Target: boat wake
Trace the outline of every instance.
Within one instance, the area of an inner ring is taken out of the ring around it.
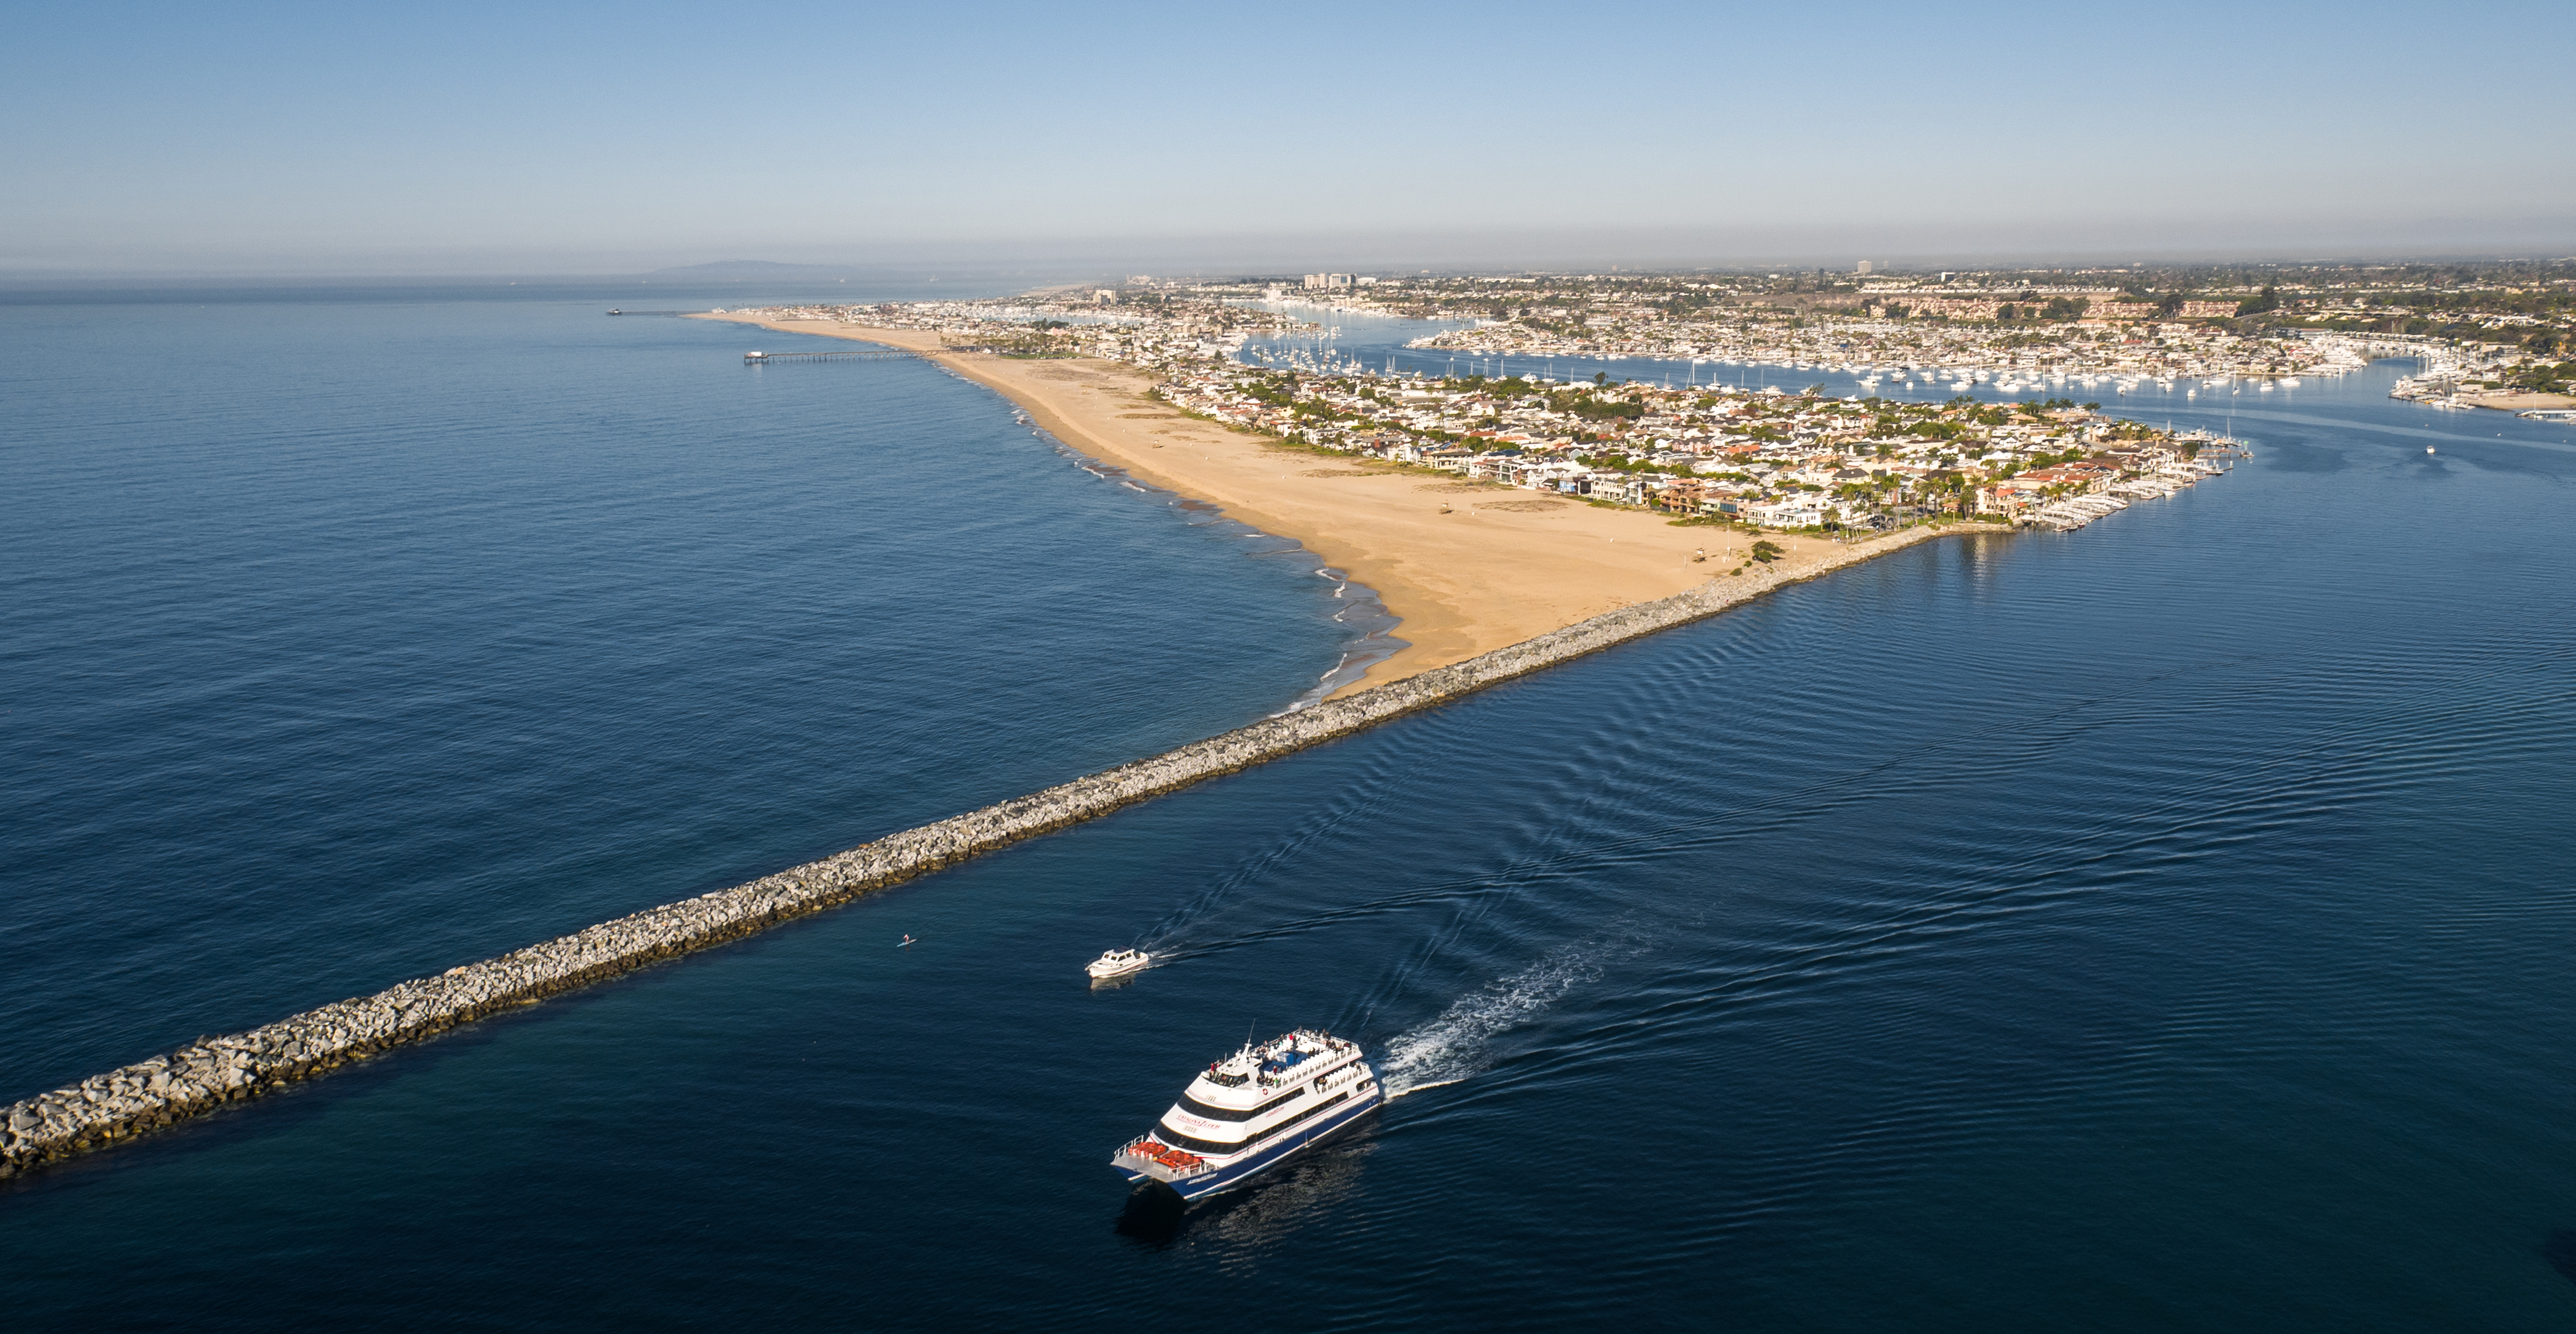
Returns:
[[[1600,977],[1600,969],[1589,949],[1568,949],[1457,999],[1436,1018],[1387,1042],[1379,1070],[1389,1102],[1414,1092],[1461,1082],[1491,1065],[1492,1039],[1540,1014],[1575,987]]]

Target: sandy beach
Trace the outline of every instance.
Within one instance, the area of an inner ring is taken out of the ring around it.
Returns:
[[[2506,391],[2480,394],[2461,394],[2460,398],[2478,407],[2513,412],[2536,410],[2559,410],[2576,409],[2576,396],[2524,391]]]
[[[1675,526],[1659,515],[1284,446],[1267,437],[1191,418],[1147,396],[1153,380],[1134,368],[1098,360],[1041,360],[942,351],[936,332],[710,314],[783,331],[878,343],[921,352],[1006,396],[1064,443],[1176,493],[1213,503],[1242,523],[1298,542],[1352,579],[1376,591],[1401,623],[1393,633],[1409,644],[1337,694],[1368,688],[1522,641],[1611,610],[1676,594],[1732,570],[1754,538],[1738,530]],[[1785,550],[1784,573],[1844,562],[1860,552],[1816,538],[1772,537]]]

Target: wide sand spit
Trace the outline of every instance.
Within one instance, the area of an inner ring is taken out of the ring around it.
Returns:
[[[1325,566],[1374,591],[1402,625],[1393,633],[1408,644],[1338,691],[1344,695],[1517,643],[1608,611],[1686,591],[1735,561],[1752,538],[1726,529],[1673,527],[1663,515],[1468,479],[1456,474],[1289,446],[1267,436],[1196,418],[1147,395],[1155,380],[1136,368],[1096,359],[1029,359],[943,349],[939,333],[815,321],[768,320],[750,314],[713,316],[786,332],[857,340],[913,351],[999,392],[1062,443],[1161,488],[1216,505],[1227,515],[1268,534],[1297,540]],[[1793,570],[1848,549],[1820,538],[1774,537]],[[782,364],[765,373],[808,374],[826,369]]]
[[[1740,534],[1673,528],[1651,515],[1586,507],[1436,512],[1418,474],[1311,476],[1297,466],[1317,459],[1164,411],[1147,413],[1141,377],[1123,367],[934,352],[935,359],[1006,394],[1057,437],[1274,534],[1294,537],[1384,596],[1413,645],[1402,668],[1323,702],[1165,753],[914,829],[743,885],[643,911],[513,952],[320,1007],[250,1031],[211,1038],[12,1104],[0,1129],[0,1177],[110,1146],[482,1017],[764,929],[1019,841],[1355,732],[1498,683],[1712,614],[1775,589],[1945,534],[2005,531],[1985,524],[1916,528],[1857,544],[1779,538],[1789,558],[1708,579],[1690,550]],[[929,352],[935,334],[830,330]]]

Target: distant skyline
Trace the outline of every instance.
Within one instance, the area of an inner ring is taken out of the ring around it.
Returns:
[[[624,274],[729,259],[860,266],[936,263],[1145,269],[1975,261],[2576,254],[2576,6],[2475,2],[2455,7],[1912,7],[1458,6],[1397,11],[1330,4],[1256,15],[1171,6],[986,8],[578,6],[379,11],[311,5],[16,11],[0,91],[11,132],[0,148],[0,275]]]

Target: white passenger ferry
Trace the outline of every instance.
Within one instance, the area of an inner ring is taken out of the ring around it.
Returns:
[[[1200,1073],[1152,1131],[1124,1146],[1111,1162],[1129,1181],[1160,1181],[1191,1201],[1241,1185],[1354,1122],[1383,1102],[1383,1087],[1355,1044],[1320,1031],[1299,1029],[1259,1046],[1248,1046]]]

